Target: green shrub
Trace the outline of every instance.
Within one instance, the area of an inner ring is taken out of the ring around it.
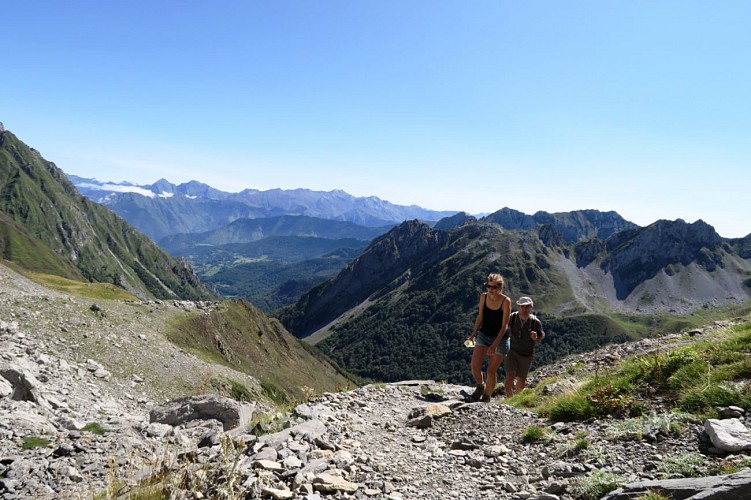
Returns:
[[[571,491],[574,497],[583,500],[596,500],[601,498],[610,492],[615,490],[625,484],[625,480],[613,474],[601,471],[595,471],[590,476],[575,478],[571,485]]]
[[[590,443],[588,439],[584,438],[579,438],[575,440],[574,445],[574,451],[577,452],[584,450],[588,448],[589,448]]]
[[[703,463],[703,459],[700,455],[694,454],[687,454],[679,457],[668,457],[661,462],[657,470],[658,474],[664,478],[676,478],[701,477],[701,467]]]
[[[686,388],[691,388],[696,386],[698,381],[707,381],[710,368],[708,364],[702,361],[697,361],[690,364],[680,367],[670,378],[668,382],[668,388],[673,391],[678,392]]]
[[[231,392],[232,398],[238,401],[245,402],[251,402],[255,399],[252,394],[245,385],[239,382],[232,380],[231,383]]]
[[[537,393],[539,386],[532,390],[527,389],[518,393],[513,395],[512,398],[509,398],[509,403],[517,407],[528,408],[534,408],[541,404],[541,400]]]
[[[606,385],[598,388],[586,398],[596,410],[597,414],[601,416],[609,415],[620,416],[635,416],[640,415],[643,411],[643,404],[636,402],[630,393],[610,385]]]
[[[260,384],[264,394],[270,399],[279,404],[285,404],[289,402],[289,399],[287,395],[275,385],[273,383],[266,381],[261,381]]]
[[[106,433],[106,429],[99,424],[97,423],[88,423],[80,430],[87,432],[98,435],[103,435]]]
[[[678,402],[678,406],[681,410],[693,413],[700,413],[719,406],[741,405],[741,395],[735,390],[715,385],[696,388],[688,391],[681,396]]]
[[[546,438],[547,432],[542,428],[538,426],[532,426],[527,428],[522,437],[522,441],[527,442],[535,442],[540,441]]]
[[[51,443],[48,439],[31,436],[28,436],[23,438],[21,449],[24,451],[33,449],[38,448],[42,448],[47,446]]]
[[[549,409],[549,418],[554,421],[566,422],[586,420],[596,415],[596,410],[588,400],[581,394],[563,396],[557,399]]]
[[[739,361],[734,361],[723,365],[717,366],[711,374],[711,380],[715,382],[729,381],[741,379],[751,379],[751,359],[747,356]]]

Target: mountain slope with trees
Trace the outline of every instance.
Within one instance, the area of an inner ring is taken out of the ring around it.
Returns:
[[[746,307],[751,299],[751,261],[745,251],[748,240],[723,240],[704,222],[659,221],[649,227],[616,231],[604,241],[592,238],[568,244],[555,223],[543,223],[533,229],[506,230],[495,223],[468,219],[465,224],[443,231],[415,221],[406,222],[379,238],[337,276],[305,293],[295,305],[279,310],[279,317],[291,332],[314,343],[352,372],[367,378],[391,381],[407,378],[433,378],[468,383],[468,354],[461,344],[471,330],[484,280],[489,272],[500,272],[505,278],[505,292],[515,299],[522,295],[531,295],[548,334],[537,355],[536,364],[548,363],[563,355],[591,350],[599,345],[643,337],[657,331],[679,331],[715,309]],[[582,236],[599,231],[594,223]]]
[[[172,257],[114,213],[80,195],[61,170],[8,131],[0,131],[0,203],[3,258],[20,264],[30,270],[94,282],[111,283],[141,297],[196,299],[216,298],[215,294],[202,284],[185,260]]]

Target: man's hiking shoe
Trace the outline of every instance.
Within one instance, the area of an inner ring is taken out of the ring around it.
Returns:
[[[484,392],[484,386],[482,385],[477,385],[475,390],[470,396],[470,400],[475,402],[479,401]]]
[[[490,396],[485,394],[484,393],[481,397],[480,401],[486,403],[490,401]]]

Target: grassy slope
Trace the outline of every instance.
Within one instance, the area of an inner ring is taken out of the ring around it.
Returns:
[[[257,308],[245,301],[229,300],[222,302],[221,307],[207,315],[195,316],[187,320],[173,323],[166,336],[176,344],[204,359],[223,364],[252,375],[261,381],[267,396],[282,404],[303,400],[312,393],[329,392],[352,387],[352,382],[327,361],[316,349],[306,345],[286,331],[278,321],[269,318]]]

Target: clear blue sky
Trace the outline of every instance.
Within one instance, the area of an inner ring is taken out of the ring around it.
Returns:
[[[0,11],[0,122],[67,173],[103,180],[150,184],[162,177],[175,183],[197,180],[227,191],[279,188],[341,189],[355,196],[376,196],[392,203],[475,213],[492,212],[506,206],[528,213],[587,209],[612,210],[643,226],[660,219],[705,220],[726,238],[751,234],[751,1],[634,0],[549,1],[283,0],[151,1],[5,0]]]

